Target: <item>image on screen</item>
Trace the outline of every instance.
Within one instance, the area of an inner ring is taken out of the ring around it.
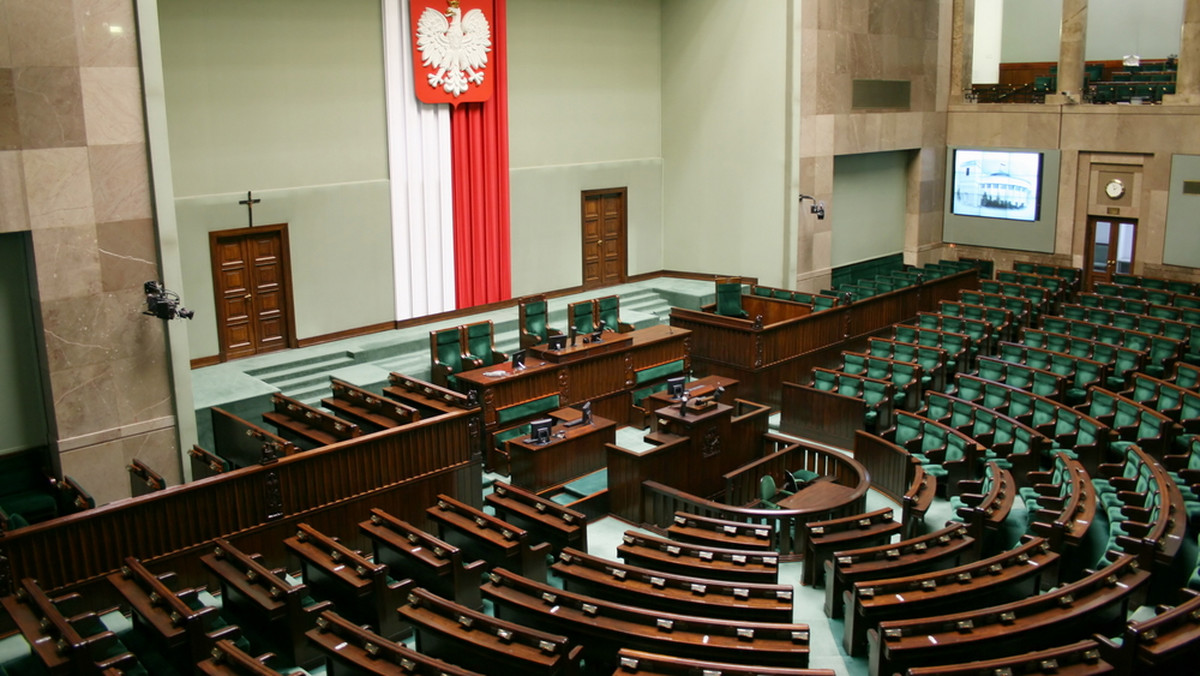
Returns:
[[[1042,153],[1033,152],[955,149],[951,212],[956,215],[985,217],[1032,222],[1040,218],[1040,205]]]

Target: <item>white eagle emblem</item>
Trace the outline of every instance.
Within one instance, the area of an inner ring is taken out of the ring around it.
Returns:
[[[482,84],[484,76],[483,70],[486,64],[491,44],[489,23],[480,9],[472,9],[463,16],[457,1],[452,0],[447,13],[443,14],[431,8],[426,8],[418,21],[417,46],[423,57],[422,65],[436,67],[438,72],[428,74],[429,85],[435,88],[442,86],[446,92],[456,97],[469,89],[469,83]]]

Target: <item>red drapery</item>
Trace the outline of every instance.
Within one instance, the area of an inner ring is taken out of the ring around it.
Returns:
[[[507,104],[506,0],[494,0],[492,19],[492,51],[489,55],[489,75],[494,78],[494,94],[490,101],[479,103],[465,103],[454,107],[451,117],[456,300],[458,309],[508,299],[511,295],[511,265],[509,227],[509,197]]]

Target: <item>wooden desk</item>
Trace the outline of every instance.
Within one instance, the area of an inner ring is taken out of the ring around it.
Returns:
[[[724,389],[724,393],[720,399],[724,404],[736,399],[738,395],[737,390],[738,381],[728,377],[712,375],[697,379],[684,385],[691,399],[710,395],[719,387]],[[652,415],[659,409],[678,403],[678,399],[670,396],[667,392],[657,392],[647,397],[642,404],[648,415]]]
[[[458,374],[458,380],[466,392],[473,392],[481,403],[485,429],[490,433],[499,427],[497,410],[556,394],[561,396],[561,407],[592,401],[595,413],[624,424],[629,420],[630,392],[634,387],[636,370],[681,359],[685,361],[685,372],[689,369],[690,331],[665,325],[658,325],[622,334],[606,333],[600,342],[578,344],[553,354],[543,346],[530,347],[525,369],[517,371],[507,362]]]
[[[513,485],[536,492],[548,487],[557,485],[605,467],[606,444],[614,443],[617,426],[614,421],[594,415],[592,423],[588,425],[580,424],[569,426],[562,424],[553,426],[551,440],[544,444],[537,444],[523,438],[506,441]]]
[[[843,504],[856,492],[856,487],[842,485],[834,482],[831,477],[820,477],[802,488],[794,494],[778,500],[777,504],[784,509],[795,509],[800,510],[817,509],[827,506],[834,506]]]
[[[608,480],[611,512],[635,523],[641,523],[643,512],[642,483],[648,480],[671,486],[692,495],[709,497],[725,490],[724,475],[759,457],[762,451],[770,409],[763,405],[738,400],[735,407],[719,403],[706,410],[679,416],[678,405],[659,409],[652,425],[657,430],[646,436],[656,446],[637,452],[609,444],[607,451]]]

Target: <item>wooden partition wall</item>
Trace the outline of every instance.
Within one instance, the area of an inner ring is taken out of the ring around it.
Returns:
[[[803,304],[749,295],[743,296],[743,306],[750,318],[745,319],[718,315],[709,308],[699,311],[673,307],[670,316],[670,325],[691,330],[691,366],[697,375],[721,375],[739,380],[742,386],[741,397],[779,408],[782,382],[806,382],[815,360],[807,358],[832,345],[873,332],[895,323],[911,319],[920,311],[936,311],[939,301],[957,299],[959,290],[979,288],[978,271],[971,269],[812,314]]]
[[[45,590],[78,589],[104,580],[104,576],[119,569],[126,556],[137,556],[155,569],[174,570],[186,584],[202,584],[206,578],[197,558],[216,537],[226,538],[245,551],[262,553],[269,565],[283,565],[286,555],[282,539],[293,534],[297,523],[304,521],[358,549],[369,546],[358,533],[357,522],[368,518],[369,509],[377,506],[417,525],[425,524],[424,509],[435,502],[438,493],[448,493],[479,506],[482,494],[479,461],[471,445],[471,427],[478,425],[478,410],[462,410],[284,458],[268,464],[245,468],[41,523],[0,536],[0,594],[9,593],[15,580],[33,576]],[[96,592],[103,599],[105,584],[98,584]]]

